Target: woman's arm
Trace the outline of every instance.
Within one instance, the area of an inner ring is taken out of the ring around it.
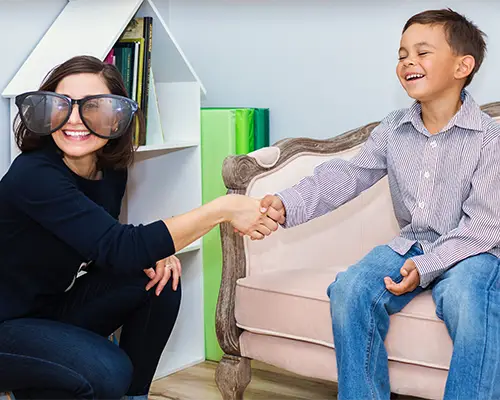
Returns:
[[[204,235],[217,225],[223,222],[229,222],[239,231],[250,236],[254,239],[260,239],[276,230],[278,226],[277,223],[272,220],[260,211],[260,201],[246,196],[238,195],[228,195],[219,198],[201,207],[187,213],[167,219],[163,221],[168,228],[173,240],[176,252],[180,250]]]
[[[4,177],[0,189],[11,204],[59,239],[67,244],[81,255],[82,259],[121,271],[131,271],[149,268],[158,261],[175,253],[203,235],[219,223],[226,221],[231,223],[241,231],[258,238],[276,228],[273,222],[259,213],[259,201],[243,196],[229,195],[221,198],[183,215],[142,225],[121,224],[100,206],[95,203],[77,188],[70,174],[56,162],[43,156],[27,156],[23,154],[16,159],[8,172]]]

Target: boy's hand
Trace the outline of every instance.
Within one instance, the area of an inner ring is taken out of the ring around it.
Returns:
[[[420,276],[415,264],[411,259],[408,259],[401,268],[400,272],[404,279],[400,283],[396,283],[389,277],[384,277],[384,282],[386,286],[386,289],[395,295],[399,296],[412,291],[416,289],[420,283]]]
[[[268,217],[269,217],[278,223],[282,225],[285,221],[285,208],[282,201],[278,196],[272,195],[267,195],[260,201],[261,211],[262,213],[266,213]]]

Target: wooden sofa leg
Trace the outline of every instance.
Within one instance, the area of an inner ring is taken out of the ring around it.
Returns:
[[[223,400],[243,400],[243,394],[251,379],[251,370],[250,359],[231,355],[224,355],[224,356],[216,368],[215,379]]]

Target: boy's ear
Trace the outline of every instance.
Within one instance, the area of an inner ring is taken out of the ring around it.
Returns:
[[[455,73],[455,78],[458,79],[463,79],[470,75],[474,69],[475,65],[475,60],[473,56],[470,55],[466,55],[461,57],[458,59],[457,67]]]

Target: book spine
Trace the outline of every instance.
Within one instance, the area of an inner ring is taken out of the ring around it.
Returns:
[[[151,70],[152,37],[153,33],[153,17],[144,17],[144,37],[145,41],[144,52],[143,76],[142,87],[142,97],[140,105],[144,115],[145,121],[147,127],[147,122],[149,94],[149,86]],[[144,134],[139,137],[139,145],[146,145],[146,135],[144,131]]]
[[[123,62],[124,60],[124,79],[127,87],[128,95],[131,99],[133,97],[132,94],[132,81],[133,59],[133,50],[130,48],[124,48],[124,52],[125,56]]]

